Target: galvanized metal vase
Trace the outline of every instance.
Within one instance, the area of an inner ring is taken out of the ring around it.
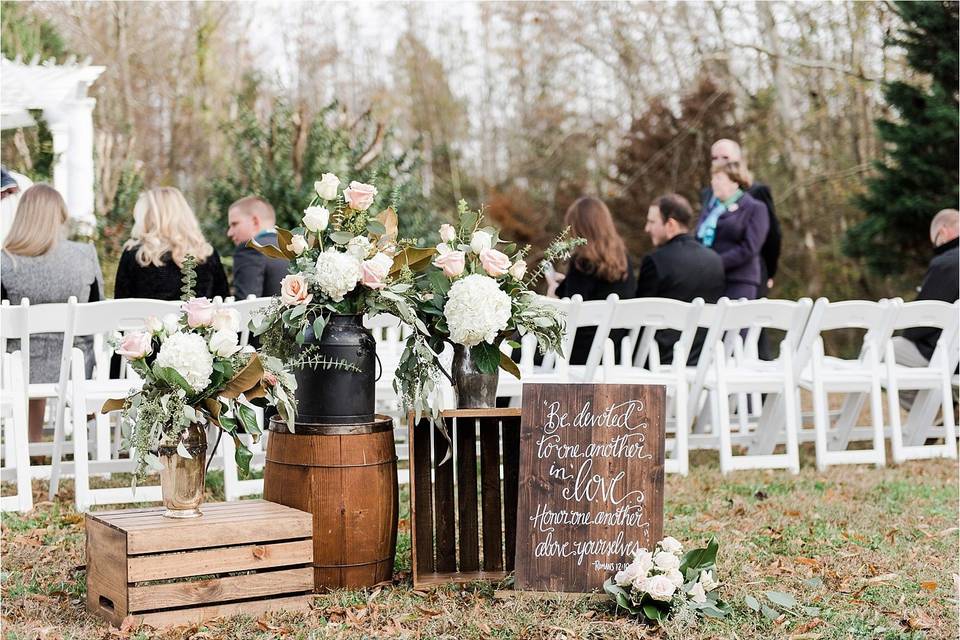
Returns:
[[[461,345],[454,345],[454,353],[452,365],[452,375],[454,383],[458,408],[464,409],[471,408],[496,408],[496,395],[499,372],[489,373],[484,373],[480,371],[473,359],[469,348]]]
[[[200,424],[193,423],[187,427],[182,439],[183,444],[191,457],[187,458],[180,455],[176,446],[162,446],[158,448],[158,456],[163,467],[160,472],[162,496],[165,508],[164,517],[179,519],[201,517],[200,506],[204,498],[206,450],[206,436],[204,428]]]

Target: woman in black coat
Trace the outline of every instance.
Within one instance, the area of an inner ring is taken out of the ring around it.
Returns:
[[[195,215],[179,190],[171,187],[163,187],[149,190],[140,195],[134,209],[134,225],[121,257],[116,276],[114,298],[147,298],[163,300],[177,300],[181,298],[182,277],[181,268],[186,255],[192,255],[197,261],[196,272],[197,278],[195,296],[202,297],[229,296],[229,290],[226,275],[217,252],[204,238]]]
[[[634,298],[637,286],[633,263],[626,252],[625,243],[617,231],[609,210],[601,200],[591,197],[581,197],[570,206],[565,215],[565,225],[570,226],[573,236],[586,239],[587,243],[577,248],[570,262],[566,275],[556,273],[547,275],[549,296],[569,297],[580,293],[584,301],[605,299],[614,292],[622,299]],[[574,365],[586,364],[596,329],[589,327],[578,329],[569,362]],[[624,330],[611,331],[610,337],[617,343],[626,335]]]

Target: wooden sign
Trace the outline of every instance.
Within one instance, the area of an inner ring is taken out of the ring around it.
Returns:
[[[601,588],[606,578],[623,568],[636,548],[651,548],[662,538],[663,520],[664,428],[665,387],[657,385],[567,384],[528,384],[523,387],[516,553],[516,586],[520,589],[563,592],[586,592]]]

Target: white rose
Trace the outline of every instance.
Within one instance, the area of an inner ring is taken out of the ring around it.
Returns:
[[[443,312],[447,322],[451,339],[454,343],[471,347],[485,341],[491,345],[499,333],[505,329],[511,317],[512,305],[510,297],[500,289],[496,280],[481,274],[474,274],[458,280],[451,286]]]
[[[639,562],[635,561],[629,564],[626,568],[616,574],[614,578],[615,583],[620,586],[627,586],[633,583],[639,578],[646,578],[650,568],[644,568]]]
[[[522,280],[526,272],[527,266],[526,262],[523,260],[517,260],[509,269],[510,275],[517,280]]]
[[[163,332],[165,328],[162,320],[156,316],[148,316],[145,321],[145,327],[148,332],[152,334],[157,334]]]
[[[639,567],[643,575],[647,575],[653,567],[653,557],[651,553],[645,549],[641,548],[635,551],[633,557],[633,563]]]
[[[636,577],[632,583],[632,588],[637,591],[643,593],[647,592],[647,585],[650,579],[647,575],[642,575]]]
[[[677,540],[671,536],[667,536],[659,543],[662,550],[678,555],[682,555],[682,544]]]
[[[365,236],[356,236],[349,241],[346,246],[346,252],[358,260],[361,261],[365,260],[369,255],[371,251],[372,245],[369,239]]]
[[[302,254],[308,247],[305,237],[299,234],[295,234],[291,236],[291,241],[287,248],[287,249],[298,255]]]
[[[691,598],[694,603],[701,604],[706,603],[707,600],[705,591],[702,583],[698,582],[693,585],[693,586],[688,592]]]
[[[241,315],[236,309],[225,308],[219,308],[214,314],[212,325],[213,331],[227,331],[240,332]]]
[[[445,243],[449,243],[456,238],[456,229],[450,224],[446,223],[440,226],[439,233],[441,240]]]
[[[715,578],[712,571],[702,571],[699,577],[699,583],[703,585],[703,588],[707,591],[715,590],[720,584]]]
[[[172,368],[179,373],[195,392],[204,390],[209,383],[213,370],[213,357],[208,348],[207,342],[199,333],[189,333],[175,332],[167,338],[161,346],[156,360],[157,366]]]
[[[668,571],[664,574],[667,578],[673,582],[678,589],[681,588],[684,583],[684,576],[682,572],[677,569],[673,569]]]
[[[484,231],[475,231],[472,236],[470,244],[472,251],[478,254],[485,249],[490,249],[492,244],[492,235]]]
[[[446,254],[452,251],[451,247],[446,243],[440,243],[435,246],[437,254],[441,256]]]
[[[327,208],[320,206],[311,206],[304,210],[303,225],[309,230],[315,233],[325,230],[329,223],[330,212]]]
[[[321,180],[314,183],[315,190],[320,198],[328,201],[336,198],[340,182],[339,178],[335,174],[329,173],[325,173],[321,175]]]
[[[167,334],[171,334],[176,333],[179,329],[179,324],[180,316],[176,313],[169,313],[163,316],[162,321],[164,329]]]
[[[362,277],[360,260],[347,253],[343,253],[331,248],[319,255],[316,264],[316,285],[335,302],[341,302],[345,295],[354,289]]]
[[[666,602],[670,601],[677,589],[675,585],[670,579],[663,575],[656,575],[646,581],[646,592],[655,600]]]
[[[232,331],[216,331],[211,336],[209,342],[209,348],[212,353],[221,357],[228,357],[240,350],[237,334]]]
[[[680,565],[680,559],[675,554],[665,551],[660,551],[653,558],[654,566],[659,570],[665,572],[669,571],[673,569],[678,569]]]

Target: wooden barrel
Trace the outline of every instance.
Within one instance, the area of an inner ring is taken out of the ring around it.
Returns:
[[[398,495],[397,462],[391,417],[377,415],[373,422],[360,424],[295,424],[296,433],[290,433],[284,423],[275,417],[271,419],[264,473],[264,499],[312,513],[314,526],[314,576],[316,591],[342,587],[355,588],[371,586],[392,578],[398,525]]]

